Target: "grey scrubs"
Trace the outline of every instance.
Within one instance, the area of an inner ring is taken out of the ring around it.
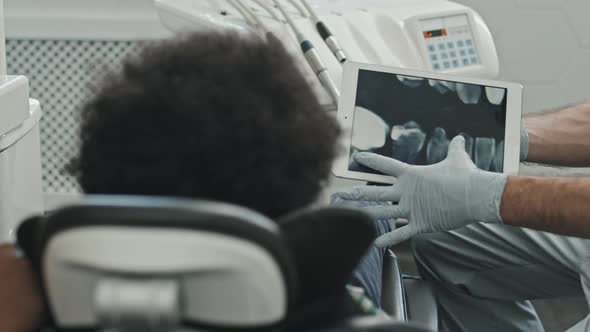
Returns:
[[[544,331],[541,323],[529,300],[541,298],[553,298],[565,296],[585,296],[590,300],[590,240],[567,237],[536,231],[501,225],[475,224],[456,231],[416,236],[413,240],[414,253],[422,276],[435,282],[437,288],[442,331],[468,331]],[[590,319],[588,317],[567,331],[590,331]]]

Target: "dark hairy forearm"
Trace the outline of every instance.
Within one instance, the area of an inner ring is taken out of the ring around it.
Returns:
[[[524,126],[528,129],[529,135],[529,151],[527,161],[556,165],[571,166],[590,166],[590,102],[586,102],[575,106],[565,108],[559,111],[537,114],[526,115],[523,119]]]
[[[564,235],[586,238],[590,238],[590,178],[549,178],[527,177],[509,177],[501,200],[500,214],[505,224],[515,226],[536,229]]]

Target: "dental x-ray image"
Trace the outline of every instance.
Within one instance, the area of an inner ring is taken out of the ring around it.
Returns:
[[[360,69],[359,73],[353,125],[349,170],[367,173],[379,173],[359,165],[353,157],[359,152],[372,152],[414,165],[429,165],[445,160],[450,140],[457,135],[462,135],[465,139],[466,151],[477,166],[484,170],[502,172],[504,163],[504,144],[507,100],[506,89],[500,88],[398,75]]]

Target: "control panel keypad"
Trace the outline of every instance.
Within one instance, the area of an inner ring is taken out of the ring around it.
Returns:
[[[421,20],[421,26],[425,48],[427,55],[427,59],[434,70],[449,70],[481,64],[476,43],[474,39],[468,14],[460,14],[451,16],[435,17]]]
[[[427,48],[432,65],[435,70],[459,68],[466,66],[476,65],[480,63],[478,55],[472,39],[463,39],[459,40],[447,41],[444,43],[437,43],[429,44]]]

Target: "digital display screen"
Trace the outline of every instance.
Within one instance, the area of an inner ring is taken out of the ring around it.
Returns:
[[[436,30],[424,31],[423,34],[425,39],[428,39],[438,37],[447,36],[447,30],[445,29],[438,29]]]
[[[501,88],[407,76],[364,70],[360,70],[358,80],[349,165],[349,171],[381,174],[358,164],[353,157],[360,152],[372,152],[413,165],[429,165],[442,161],[447,155],[450,140],[457,135],[465,136],[467,153],[479,168],[487,171],[502,172],[504,163],[504,146],[507,106],[507,89]]]

